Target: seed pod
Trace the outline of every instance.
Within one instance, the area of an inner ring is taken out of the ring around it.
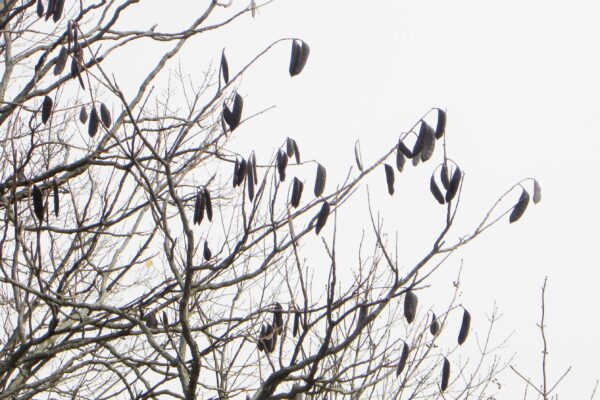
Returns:
[[[154,311],[151,311],[145,315],[143,319],[147,327],[151,329],[156,329],[158,326],[158,321],[157,319]]]
[[[63,72],[65,67],[68,60],[68,53],[67,49],[63,46],[62,46],[56,59],[55,60],[55,64],[53,72],[55,76],[59,75]]]
[[[294,313],[293,332],[293,337],[295,337],[298,335],[299,331],[299,330],[301,315],[300,311],[295,311]]]
[[[205,201],[204,197],[202,193],[198,191],[196,195],[195,201],[194,214],[194,224],[200,225],[202,221],[204,216],[205,205]]]
[[[440,326],[435,314],[436,313],[432,313],[432,320],[430,326],[430,331],[433,336],[436,336],[438,333],[440,329]]]
[[[258,182],[257,166],[256,157],[254,151],[251,153],[250,160],[252,161],[252,165],[254,184],[257,184]]]
[[[440,139],[443,135],[445,133],[446,123],[446,112],[443,110],[438,108],[437,110],[438,112],[438,116],[436,128],[435,133],[435,137],[436,139]]]
[[[420,157],[422,162],[428,161],[434,153],[435,145],[435,131],[427,123],[423,122],[424,129],[423,138],[423,143],[422,148],[420,153]]]
[[[52,185],[53,187],[54,210],[55,216],[58,216],[60,203],[59,205],[59,190],[58,185],[56,179],[53,179]]]
[[[266,326],[264,338],[265,349],[270,353],[271,353],[275,350],[276,344],[276,334],[271,324],[267,323]]]
[[[212,253],[208,245],[207,241],[204,242],[203,256],[206,261],[210,260],[212,257]]]
[[[521,218],[525,211],[528,205],[530,198],[529,194],[524,188],[518,201],[514,207],[510,215],[509,219],[510,223],[516,222]]]
[[[444,359],[443,367],[442,371],[441,390],[443,392],[447,389],[449,381],[450,373],[450,364],[446,357]]]
[[[303,188],[303,183],[296,177],[295,177],[292,183],[292,192],[291,203],[292,207],[297,208],[299,205],[301,199]]]
[[[162,313],[162,320],[163,326],[167,329],[169,325],[169,323],[167,314],[164,310]]]
[[[318,235],[327,222],[328,217],[330,213],[330,206],[328,202],[323,200],[323,204],[321,209],[318,214],[317,218],[316,227],[316,234]]]
[[[461,176],[461,171],[459,167],[457,166],[454,172],[450,181],[449,189],[447,190],[445,198],[446,198],[446,202],[449,202],[453,200],[453,199],[456,195],[460,186]]]
[[[541,191],[541,187],[537,180],[534,179],[534,189],[533,200],[534,204],[538,204],[541,201],[542,197]]]
[[[249,160],[247,164],[247,178],[246,182],[247,184],[247,191],[250,201],[253,201],[254,197],[254,189],[255,181],[254,172],[255,170],[254,163],[250,157]]]
[[[55,4],[53,12],[53,20],[54,22],[58,22],[62,16],[65,0],[55,0]]]
[[[46,12],[45,20],[47,21],[53,14],[56,0],[49,0]]]
[[[53,106],[53,102],[51,98],[47,94],[44,98],[42,105],[42,121],[45,125],[49,119],[51,115]]]
[[[428,125],[424,122],[426,121],[421,121],[421,123],[419,133],[416,141],[413,147],[412,153],[414,157],[420,156],[421,151],[422,151],[425,138],[427,134],[428,128],[427,130]]]
[[[294,154],[296,162],[296,164],[300,164],[301,161],[300,156],[299,148],[296,141],[293,141]]]
[[[233,178],[233,187],[236,188],[234,187],[238,186],[238,179],[240,163],[237,157],[236,158],[234,167]]]
[[[224,120],[228,125],[231,131],[234,131],[239,125],[241,121],[241,117],[243,108],[243,98],[236,92],[234,99],[234,103],[231,112],[224,102],[223,116]]]
[[[402,372],[405,367],[408,358],[409,352],[409,346],[404,341],[403,348],[397,367],[396,372],[396,376],[398,377]]]
[[[413,158],[413,154],[411,150],[404,144],[402,140],[399,140],[398,145],[398,150],[403,153],[406,158],[411,159]]]
[[[398,171],[401,172],[403,171],[404,166],[406,162],[406,158],[403,152],[398,147],[396,153],[396,166]]]
[[[83,51],[79,44],[76,41],[74,44],[74,53],[71,59],[71,79],[77,78],[79,82],[82,89],[86,89],[81,75],[83,60]]]
[[[444,197],[435,181],[435,174],[433,174],[430,179],[430,190],[433,195],[437,201],[441,204],[445,204],[445,200]]]
[[[266,350],[266,342],[265,338],[266,334],[266,328],[264,324],[260,326],[262,327],[261,328],[258,341],[257,342],[257,346],[259,351],[261,351],[261,352]]]
[[[80,108],[79,119],[82,124],[84,124],[87,122],[88,118],[88,114],[86,109],[84,105]]]
[[[294,140],[288,137],[286,140],[286,149],[287,155],[289,158],[293,157],[295,153],[294,152],[295,148],[294,147]]]
[[[388,189],[389,194],[392,195],[394,194],[394,183],[395,177],[393,167],[388,164],[384,164],[385,173],[386,177],[386,181]]]
[[[284,181],[286,176],[286,169],[288,161],[288,157],[286,153],[284,151],[280,150],[279,150],[277,154],[276,160],[277,168],[279,173],[280,179],[280,181]]]
[[[90,137],[94,137],[98,131],[99,125],[99,117],[95,107],[92,107],[92,110],[90,115],[88,129],[88,133]]]
[[[44,13],[44,7],[42,1],[43,0],[37,0],[37,3],[36,12],[39,18],[43,17]]]
[[[275,328],[275,332],[280,335],[283,333],[283,309],[280,303],[276,302],[274,307],[273,322],[273,327]]]
[[[363,171],[363,167],[362,163],[358,146],[358,142],[356,143],[355,144],[354,150],[355,156],[355,160],[358,168],[362,173]]]
[[[203,191],[203,195],[207,217],[209,221],[212,221],[213,214],[212,203],[211,199],[210,194],[207,188],[205,187]]]
[[[44,212],[43,195],[41,190],[35,185],[33,185],[32,192],[32,198],[34,213],[41,223],[42,222],[44,217]]]
[[[293,40],[292,46],[292,50],[290,63],[289,72],[292,77],[299,74],[304,68],[308,58],[310,50],[309,46],[303,41],[299,40]]]
[[[229,84],[229,72],[227,60],[225,54],[225,53],[223,48],[221,59],[221,64],[220,62],[221,67],[221,71],[225,84]]]
[[[404,306],[404,314],[409,324],[413,322],[416,316],[416,312],[418,303],[418,299],[416,295],[411,291],[413,290],[409,290],[405,293]]]
[[[440,178],[443,186],[446,191],[449,189],[450,185],[449,171],[447,166],[445,162],[442,166],[440,174]]]
[[[416,167],[420,162],[421,161],[420,154],[415,155],[412,159],[412,165]]]
[[[104,103],[101,103],[100,108],[100,114],[101,120],[103,124],[107,129],[111,127],[112,122],[111,115],[108,109]]]
[[[318,164],[315,182],[314,193],[316,197],[318,197],[322,195],[324,191],[326,180],[326,169],[320,164]]]
[[[242,185],[247,174],[247,164],[246,160],[242,158],[239,165],[237,179],[237,185]]]
[[[463,317],[459,333],[458,340],[458,344],[461,345],[465,342],[467,338],[469,333],[471,320],[471,316],[469,312],[465,309],[464,310]]]

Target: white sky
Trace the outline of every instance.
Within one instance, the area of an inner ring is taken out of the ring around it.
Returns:
[[[498,329],[499,336],[515,331],[503,356],[516,355],[513,365],[536,382],[540,381],[541,340],[539,334],[540,288],[546,274],[549,278],[546,308],[550,384],[570,366],[574,368],[559,387],[560,398],[588,399],[600,374],[597,364],[599,357],[597,311],[598,263],[594,253],[600,214],[598,203],[598,113],[600,86],[600,45],[599,3],[594,1],[486,1],[476,0],[432,1],[279,0],[260,10],[256,20],[246,16],[230,27],[207,34],[185,52],[182,65],[189,71],[209,59],[217,63],[221,47],[226,47],[231,73],[271,42],[282,37],[301,37],[312,47],[308,64],[301,75],[290,80],[287,70],[291,45],[283,43],[247,73],[240,87],[248,111],[277,105],[276,109],[247,123],[235,143],[245,155],[254,147],[265,160],[288,135],[298,140],[304,159],[316,159],[328,168],[329,185],[341,180],[354,163],[353,144],[360,138],[365,165],[396,143],[399,134],[409,128],[431,107],[447,108],[449,154],[467,172],[457,233],[465,234],[477,224],[499,195],[522,178],[536,177],[543,188],[543,202],[528,209],[522,220],[511,226],[506,219],[451,260],[439,274],[426,302],[432,305],[437,297],[444,304],[450,279],[454,278],[461,258],[464,262],[462,302],[471,310],[475,330],[496,302],[504,316]],[[428,192],[428,181],[436,161],[398,176],[394,198],[387,195],[383,170],[368,181],[370,193],[377,194],[373,210],[382,212],[388,232],[400,230],[409,263],[431,245],[430,237],[439,227],[444,213]],[[359,226],[368,227],[364,207],[341,214],[349,232]],[[502,391],[499,399],[515,399],[525,388],[509,370],[501,377],[511,388]],[[159,30],[179,21],[160,17]],[[249,1],[234,0],[234,7],[245,7]],[[365,200],[364,189],[356,197]]]

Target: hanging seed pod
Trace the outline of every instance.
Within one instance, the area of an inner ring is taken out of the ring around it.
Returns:
[[[433,174],[430,179],[430,190],[436,200],[441,204],[445,204],[445,200],[443,195],[435,181],[435,174]]]
[[[420,154],[416,154],[418,155],[415,155],[415,157],[413,157],[412,161],[412,165],[416,167],[420,162],[421,161]]]
[[[447,166],[445,162],[442,166],[440,174],[440,178],[443,186],[446,191],[449,190],[450,184],[449,171]]]
[[[254,187],[255,183],[254,172],[255,170],[254,163],[250,157],[249,160],[247,164],[247,181],[246,179],[247,187],[247,191],[250,201],[253,201],[254,197]]]
[[[58,216],[60,204],[59,203],[59,190],[58,185],[56,179],[53,179],[52,185],[53,187],[53,194],[54,208],[54,212],[55,216]]]
[[[362,173],[363,171],[363,167],[360,155],[359,147],[358,146],[358,142],[356,142],[354,147],[354,151],[356,164],[358,168]]]
[[[323,194],[326,182],[326,169],[320,164],[318,164],[317,169],[315,182],[314,193],[317,198]]]
[[[252,165],[254,184],[256,184],[258,183],[257,164],[256,157],[254,151],[251,153],[250,160],[252,161]]]
[[[453,199],[456,195],[460,186],[461,176],[462,176],[460,168],[457,165],[456,168],[454,172],[450,181],[449,189],[447,190],[445,198],[446,198],[446,202],[449,202],[453,200]]]
[[[296,141],[293,141],[294,154],[295,158],[296,164],[300,164],[301,161],[300,156],[299,148]]]
[[[203,256],[205,261],[207,261],[211,259],[212,257],[212,253],[209,247],[207,241],[204,242]]]
[[[82,124],[84,124],[87,122],[88,118],[88,114],[86,109],[84,105],[80,108],[79,119]]]
[[[359,329],[362,324],[367,320],[368,312],[368,307],[365,305],[361,305],[359,308],[359,312],[357,322],[357,329]]]
[[[286,176],[286,169],[288,161],[288,157],[284,151],[280,150],[277,152],[276,163],[280,178],[280,181],[284,181]]]
[[[221,73],[223,77],[225,84],[229,84],[229,74],[228,63],[225,54],[225,50],[223,49],[222,53],[220,67],[221,65]]]
[[[204,216],[205,206],[205,201],[204,196],[202,192],[198,191],[196,195],[195,201],[194,214],[194,224],[199,225],[202,221]]]
[[[158,326],[158,321],[157,319],[154,311],[151,311],[144,316],[143,320],[148,328],[151,329],[156,329]]]
[[[62,46],[56,59],[55,60],[55,64],[53,72],[55,76],[59,75],[63,72],[65,67],[68,60],[68,53],[67,49],[63,46]]]
[[[231,131],[234,131],[239,125],[241,121],[241,117],[243,108],[243,99],[240,95],[236,93],[234,99],[233,109],[230,111],[226,104],[224,102],[223,117],[225,120]]]
[[[81,76],[83,60],[83,51],[79,44],[76,41],[74,44],[74,53],[72,57],[71,66],[71,78],[73,79],[77,78],[83,90],[85,87],[82,76]]]
[[[266,332],[266,328],[264,324],[260,326],[262,327],[261,328],[258,341],[257,340],[257,344],[258,350],[262,352],[266,350],[266,338],[265,340]]]
[[[282,335],[283,331],[283,309],[281,304],[280,303],[276,302],[274,307],[273,320],[273,326],[275,330],[276,334]]]
[[[40,18],[43,17],[44,13],[44,7],[42,1],[43,0],[37,0],[36,12],[38,17]]]
[[[405,293],[404,306],[404,314],[409,324],[413,322],[416,316],[416,312],[418,303],[418,299],[416,295],[411,291],[413,290],[409,290]]]
[[[53,102],[51,98],[47,94],[44,98],[42,105],[42,121],[45,125],[49,119],[51,115],[53,106]]]
[[[404,341],[403,345],[403,349],[396,370],[396,375],[397,377],[401,374],[405,367],[408,358],[409,352],[409,346]]]
[[[239,165],[237,179],[237,186],[242,185],[247,174],[247,164],[246,160],[242,158]]]
[[[95,107],[92,107],[92,110],[90,115],[88,129],[88,133],[90,137],[94,137],[97,134],[99,126],[99,117]]]
[[[533,200],[534,204],[538,204],[541,201],[542,197],[541,191],[541,187],[537,180],[534,179],[534,189]]]
[[[438,108],[437,111],[438,111],[437,126],[436,124],[435,137],[437,139],[439,139],[444,135],[446,126],[446,112],[443,110]]]
[[[398,145],[398,150],[403,153],[403,154],[406,158],[411,159],[413,158],[413,152],[404,144],[402,140],[399,140]]]
[[[291,203],[292,207],[296,208],[299,206],[302,194],[303,188],[303,183],[296,177],[295,177],[292,183],[292,192]]]
[[[438,333],[440,329],[440,325],[436,317],[435,313],[432,313],[432,320],[430,326],[430,331],[433,336],[436,336]]]
[[[54,0],[49,0],[46,12],[45,20],[47,21],[53,14],[55,6],[56,1]]]
[[[514,207],[510,215],[509,219],[510,223],[514,223],[520,219],[524,213],[529,203],[530,197],[528,192],[524,188],[518,201]]]
[[[458,340],[458,344],[461,345],[465,342],[467,338],[469,333],[471,320],[471,316],[469,312],[465,309],[464,310],[463,317],[459,333]]]
[[[300,311],[295,310],[297,311],[294,312],[293,331],[293,337],[295,337],[298,335],[299,331],[299,330],[301,315]]]
[[[330,213],[330,206],[328,202],[323,200],[323,204],[321,209],[318,214],[317,218],[316,227],[316,234],[318,235],[327,222],[328,217]]]
[[[73,25],[71,20],[69,20],[67,24],[67,49],[70,54],[71,51],[71,43],[73,43]]]
[[[449,381],[450,373],[450,364],[446,357],[444,359],[443,367],[442,371],[441,390],[443,392],[447,389]]]
[[[384,164],[385,173],[386,177],[386,181],[388,189],[389,194],[392,195],[394,194],[394,185],[395,177],[393,167],[388,164]]]
[[[270,353],[271,353],[275,350],[277,337],[272,325],[268,323],[266,324],[265,335],[265,349]]]
[[[289,158],[294,157],[295,151],[294,140],[288,137],[286,140],[286,149],[287,155]]]
[[[423,148],[423,146],[426,134],[428,125],[424,122],[426,121],[421,121],[421,123],[419,133],[416,141],[413,147],[412,153],[415,158],[419,157],[420,159],[420,154]]]
[[[212,221],[213,213],[211,197],[209,192],[207,188],[205,187],[204,186],[203,195],[203,196],[205,204],[206,214],[209,221]]]
[[[103,124],[107,129],[111,127],[112,122],[111,115],[108,109],[104,103],[101,103],[100,108],[100,114],[101,120]]]
[[[404,166],[406,162],[406,158],[403,152],[398,147],[396,153],[396,166],[398,171],[401,172],[403,171]]]
[[[165,329],[168,329],[169,323],[167,314],[164,310],[162,313],[162,322]]]
[[[59,21],[62,16],[65,0],[55,0],[55,4],[53,12],[53,20],[55,23]]]
[[[234,189],[237,185],[238,187],[238,177],[239,173],[240,163],[237,157],[236,158],[234,168],[233,177],[232,182],[233,180],[233,185]]]
[[[35,185],[33,185],[32,192],[32,199],[34,212],[36,216],[39,220],[41,222],[43,221],[44,215],[45,209],[44,211],[43,196],[42,191]]]
[[[424,129],[423,136],[423,141],[422,148],[420,153],[420,157],[422,162],[428,161],[432,156],[434,152],[435,146],[435,131],[427,123],[423,122]]]
[[[310,50],[309,46],[303,41],[299,40],[293,40],[292,45],[292,49],[290,62],[289,71],[291,77],[298,75],[304,68],[308,58]]]

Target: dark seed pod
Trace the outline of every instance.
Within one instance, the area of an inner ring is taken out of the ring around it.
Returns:
[[[205,204],[206,214],[209,221],[212,221],[213,213],[211,197],[209,192],[207,188],[205,187],[203,191],[203,195]]]
[[[43,195],[41,190],[35,185],[33,185],[32,192],[32,199],[34,212],[36,216],[39,220],[40,222],[43,221],[44,215],[44,211]]]
[[[323,204],[321,209],[318,214],[317,218],[316,227],[316,234],[318,235],[327,222],[328,217],[330,213],[330,206],[328,202],[323,200]]]
[[[440,325],[436,317],[435,313],[432,313],[432,320],[430,326],[430,331],[432,335],[436,336],[438,333],[440,329]]]
[[[398,150],[403,153],[406,158],[411,159],[413,158],[413,152],[404,144],[402,140],[399,140],[398,145]]]
[[[430,190],[433,195],[437,201],[441,204],[445,204],[445,199],[436,182],[435,181],[435,174],[433,174],[430,179]]]
[[[358,168],[362,173],[363,171],[363,167],[360,155],[359,147],[358,146],[358,141],[355,145],[354,149],[355,157],[356,164]]]
[[[266,337],[265,339],[266,333],[266,329],[265,325],[261,325],[261,328],[258,341],[257,342],[257,346],[259,351],[261,351],[261,352],[266,350]]]
[[[288,162],[288,158],[287,154],[283,151],[279,150],[277,154],[276,163],[280,178],[280,181],[284,181],[286,176],[286,169]]]
[[[237,186],[242,185],[247,174],[247,164],[246,160],[242,158],[239,165],[237,179]]]
[[[111,115],[108,109],[104,103],[101,103],[100,108],[100,114],[101,120],[103,124],[107,129],[111,127],[112,122]]]
[[[386,177],[386,181],[388,189],[389,194],[392,195],[394,194],[394,185],[395,177],[393,167],[388,164],[384,164],[385,173]]]
[[[296,164],[300,164],[301,161],[300,156],[299,148],[296,141],[293,141],[294,152],[295,160],[296,160]]]
[[[267,323],[266,325],[265,334],[265,347],[268,352],[271,353],[275,350],[277,337],[273,327],[271,324]]]
[[[158,326],[158,321],[156,317],[155,312],[151,311],[145,315],[143,319],[147,327],[151,329],[156,329]]]
[[[459,167],[457,166],[454,172],[450,181],[450,185],[448,190],[447,190],[445,198],[446,198],[446,202],[449,202],[453,200],[453,199],[456,195],[460,186],[461,176],[461,171]]]
[[[44,7],[42,1],[43,0],[37,0],[37,3],[36,12],[39,18],[43,17],[44,13]]]
[[[366,321],[368,314],[368,307],[365,305],[361,305],[359,308],[359,312],[357,322],[357,329],[359,329],[362,324]]]
[[[529,203],[530,197],[528,192],[524,188],[518,201],[514,207],[510,215],[509,219],[510,223],[516,222],[521,218],[525,211]]]
[[[300,311],[295,310],[297,311],[294,312],[293,331],[293,337],[295,337],[298,335],[299,331],[301,315]]]
[[[534,204],[538,204],[541,201],[542,197],[541,191],[541,187],[537,180],[534,179],[534,189],[533,200]]]
[[[99,125],[99,117],[95,107],[92,107],[92,109],[90,115],[88,129],[88,133],[90,137],[94,137],[98,131]]]
[[[303,188],[303,183],[296,177],[295,177],[292,183],[292,192],[291,203],[292,207],[296,208],[299,206],[302,194]]]
[[[197,192],[195,200],[194,215],[194,224],[199,225],[202,221],[204,216],[205,206],[205,201],[204,196],[202,192]]]
[[[409,346],[404,341],[403,348],[396,370],[396,375],[397,377],[401,374],[405,367],[408,358],[409,352]]]
[[[234,167],[233,178],[233,187],[236,188],[234,187],[238,186],[238,180],[240,163],[238,159],[236,158]]]
[[[287,155],[289,158],[294,157],[295,151],[294,140],[288,137],[286,140],[286,151]]]
[[[55,0],[55,4],[53,12],[53,20],[54,22],[58,22],[62,16],[65,0]]]
[[[206,261],[210,260],[212,257],[212,253],[208,245],[207,241],[204,242],[203,256]]]
[[[422,151],[428,125],[424,122],[426,121],[421,121],[421,123],[419,133],[416,141],[413,147],[412,153],[414,157],[420,156],[421,151]]]
[[[298,75],[302,71],[306,64],[309,55],[310,49],[308,45],[304,42],[300,40],[294,40],[292,44],[292,50],[289,71],[291,77]]]
[[[283,309],[280,303],[276,302],[274,307],[273,322],[273,326],[275,330],[276,334],[282,335],[283,331]]]
[[[427,124],[424,121],[422,125],[423,127],[424,125],[423,140],[422,148],[420,152],[420,157],[422,162],[428,161],[432,156],[434,152],[435,146],[435,131]]]
[[[416,295],[410,290],[405,293],[404,306],[404,314],[409,324],[413,322],[416,316],[417,307],[418,303],[418,299]]]
[[[59,75],[63,72],[65,67],[68,60],[68,53],[67,49],[63,46],[62,46],[57,57],[55,61],[55,64],[53,72],[55,76]]]
[[[88,118],[88,114],[86,109],[84,105],[80,108],[79,119],[82,124],[84,124],[87,122]]]
[[[252,168],[254,184],[256,184],[258,183],[257,164],[256,157],[254,151],[251,154],[250,159],[252,163]]]
[[[169,323],[167,314],[164,310],[162,313],[162,320],[163,326],[167,329],[169,325]]]
[[[449,171],[447,166],[445,162],[442,166],[440,174],[440,178],[443,186],[446,191],[448,190],[450,186],[450,182]]]
[[[441,390],[443,392],[447,389],[449,381],[450,373],[450,364],[446,357],[444,359],[443,367],[442,371]]]
[[[221,71],[225,84],[229,84],[229,74],[228,63],[225,54],[225,53],[223,48],[221,59],[221,64],[220,62],[221,67]]]
[[[255,182],[254,173],[255,170],[254,163],[251,156],[248,160],[246,169],[247,171],[247,177],[246,181],[247,185],[247,191],[250,201],[253,201],[255,192],[254,191],[255,187],[254,189]]]
[[[45,20],[47,21],[53,14],[55,6],[56,1],[54,0],[49,0],[46,12]]]
[[[467,338],[469,333],[471,320],[471,316],[469,312],[465,309],[463,315],[463,317],[459,333],[458,340],[458,344],[461,345],[465,342]]]
[[[239,125],[241,121],[241,117],[243,108],[243,98],[236,92],[234,99],[234,103],[231,111],[224,102],[223,111],[223,117],[225,121],[229,127],[231,131],[234,131]]]
[[[58,185],[56,179],[53,179],[52,185],[53,187],[53,194],[54,210],[55,216],[58,216],[60,204],[59,203],[59,190]]]
[[[52,112],[53,104],[52,98],[46,95],[44,98],[42,105],[42,121],[45,125],[46,124],[50,117]]]
[[[323,194],[326,182],[326,169],[320,164],[318,164],[315,182],[314,193],[317,198]]]
[[[406,162],[406,158],[403,152],[398,148],[396,152],[396,166],[398,171],[401,172],[403,171],[404,166]]]
[[[79,82],[82,89],[85,89],[85,85],[83,79],[81,75],[83,59],[83,51],[76,41],[74,44],[74,53],[72,57],[71,68],[71,79],[77,78]]]
[[[446,112],[443,110],[438,108],[437,110],[438,112],[438,116],[436,128],[435,133],[435,139],[439,139],[444,135],[446,126]]]
[[[412,161],[412,165],[416,167],[420,162],[421,161],[420,154],[416,154],[418,155],[415,155],[415,157],[413,157]]]

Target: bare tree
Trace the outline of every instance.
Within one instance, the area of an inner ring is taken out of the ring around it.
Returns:
[[[469,339],[471,316],[455,297],[435,310],[418,297],[434,272],[457,250],[509,214],[510,223],[519,219],[528,205],[531,185],[535,203],[541,199],[539,185],[531,178],[519,182],[502,195],[474,230],[453,243],[449,238],[459,205],[463,173],[446,153],[446,111],[431,108],[371,165],[363,165],[359,145],[346,180],[333,188],[321,163],[302,161],[298,141],[288,138],[272,157],[235,153],[228,144],[240,129],[251,129],[250,115],[246,115],[240,77],[275,46],[291,46],[289,76],[300,75],[309,58],[310,46],[297,37],[277,40],[241,66],[228,65],[225,52],[213,55],[218,67],[208,68],[201,83],[187,78],[181,65],[169,80],[159,79],[175,67],[178,54],[190,39],[216,29],[222,29],[268,5],[250,1],[237,11],[230,2],[195,2],[186,15],[198,14],[190,24],[170,33],[143,27],[145,2],[130,0],[66,1],[62,0],[1,0],[0,7],[2,78],[0,85],[1,161],[0,310],[0,399],[57,398],[248,398],[257,399],[324,398],[445,398],[486,398],[494,389],[495,375],[506,366],[493,353],[499,344],[490,336],[498,314],[491,313],[487,330],[480,321],[479,358],[460,357],[462,343]],[[361,243],[356,264],[340,270],[336,256],[337,212],[369,176],[386,180],[389,194],[393,195],[396,176],[409,163],[427,169],[435,153],[441,164],[432,167],[431,193],[446,211],[443,227],[419,261],[408,268],[371,209],[372,235]],[[160,53],[135,91],[123,90],[124,52],[141,42],[167,50]],[[329,264],[316,272],[304,243],[317,242]],[[460,333],[445,329],[449,318],[463,318]],[[315,176],[297,176],[300,164],[314,165]],[[128,27],[127,17],[135,14],[138,27]],[[452,337],[452,346],[439,344],[441,336]],[[116,74],[106,72],[106,64],[117,65]],[[517,203],[506,204],[520,191]]]

